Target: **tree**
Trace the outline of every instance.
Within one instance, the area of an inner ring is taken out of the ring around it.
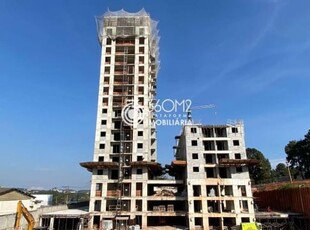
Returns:
[[[277,165],[274,171],[274,173],[275,171],[274,176],[279,179],[280,178],[289,176],[287,167],[284,163],[281,163],[277,164]]]
[[[271,165],[270,164],[269,160],[266,158],[265,157],[263,153],[262,153],[258,150],[254,148],[247,148],[246,150],[247,158],[249,159],[253,159],[258,160],[261,162],[257,165],[251,166],[249,166],[249,171],[250,177],[254,182],[256,184],[263,183],[267,183],[272,181]]]
[[[290,164],[290,168],[291,167],[297,171],[298,172],[294,175],[295,179],[298,173],[303,179],[309,179],[310,177],[310,129],[307,134],[303,137],[305,138],[298,141],[294,140],[293,140],[288,143],[285,147],[285,151],[287,155],[287,160]]]

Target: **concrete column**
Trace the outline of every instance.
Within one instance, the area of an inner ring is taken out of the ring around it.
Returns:
[[[204,216],[203,219],[203,229],[205,230],[209,230],[209,223],[208,219],[209,221],[208,217]]]
[[[206,189],[206,184],[203,183],[201,186],[201,196],[203,197],[207,197],[207,193],[208,193]]]
[[[220,227],[221,230],[224,230],[224,218],[222,217],[219,219],[221,220]]]
[[[107,191],[108,183],[104,182],[102,186],[102,209],[100,210],[106,211],[105,209],[107,204],[107,200],[103,198],[106,197]]]
[[[54,228],[54,217],[51,217],[50,220],[49,230],[53,230]]]
[[[189,229],[192,230],[190,229],[195,229],[195,220],[194,215],[190,214],[189,215]]]
[[[42,218],[39,218],[39,226],[42,226]]]
[[[142,210],[143,212],[147,212],[148,211],[147,208],[147,199],[143,199],[142,202]]]
[[[143,230],[147,230],[147,214],[144,213],[142,216],[142,227],[141,225],[142,229]]]
[[[132,181],[131,184],[131,195],[132,197],[136,197],[136,181]]]

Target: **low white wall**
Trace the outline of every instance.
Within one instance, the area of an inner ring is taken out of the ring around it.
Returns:
[[[33,216],[36,222],[35,226],[38,227],[39,223],[39,218],[41,214],[46,213],[63,210],[67,210],[68,209],[67,205],[61,205],[59,206],[53,206],[43,207],[38,209],[34,211],[30,211],[30,212]],[[0,230],[14,230],[14,227],[16,214],[14,213],[15,214],[1,215],[0,216]],[[20,225],[20,230],[27,230],[28,223],[24,217],[22,217]]]
[[[19,200],[13,200],[11,201],[0,201],[0,215],[15,213],[16,212],[17,204]],[[33,202],[29,199],[27,200],[22,200],[23,205],[30,211],[35,210],[36,207],[33,206]]]

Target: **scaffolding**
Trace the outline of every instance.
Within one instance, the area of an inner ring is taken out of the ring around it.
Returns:
[[[121,214],[122,208],[122,199],[123,189],[124,169],[125,165],[124,164],[124,139],[125,141],[124,132],[124,122],[121,122],[120,131],[120,141],[119,162],[119,174],[117,188],[118,186],[118,191],[121,191],[118,194],[116,208],[117,206],[117,214]],[[126,106],[125,105],[125,101],[127,100],[126,95],[128,90],[128,86],[126,85],[125,87],[125,83],[128,82],[128,75],[127,77],[128,68],[127,63],[128,47],[124,47],[123,64],[123,74],[122,95],[121,93],[122,101],[122,107]]]
[[[149,14],[143,9],[135,13],[132,13],[122,10],[116,11],[108,11],[101,16],[96,16],[97,33],[100,44],[102,44],[103,39],[109,37],[107,38],[115,39],[118,37],[123,37],[123,38],[132,36],[139,37],[147,37],[149,40],[149,51],[154,60],[152,64],[155,68],[157,74],[160,62],[159,61],[159,42],[160,38],[159,35],[159,31],[157,28],[158,22],[151,19]]]

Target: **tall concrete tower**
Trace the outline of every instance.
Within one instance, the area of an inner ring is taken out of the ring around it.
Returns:
[[[80,163],[92,173],[90,203],[89,210],[92,216],[89,224],[92,228],[101,227],[105,229],[117,228],[121,230],[123,226],[138,224],[145,227],[147,223],[146,213],[147,209],[147,182],[151,174],[155,176],[157,171],[161,171],[161,166],[157,163],[156,140],[156,134],[154,120],[153,107],[156,94],[156,81],[158,66],[158,32],[156,24],[144,10],[132,14],[122,10],[114,12],[109,11],[97,19],[98,38],[102,48],[97,118],[93,161]]]

